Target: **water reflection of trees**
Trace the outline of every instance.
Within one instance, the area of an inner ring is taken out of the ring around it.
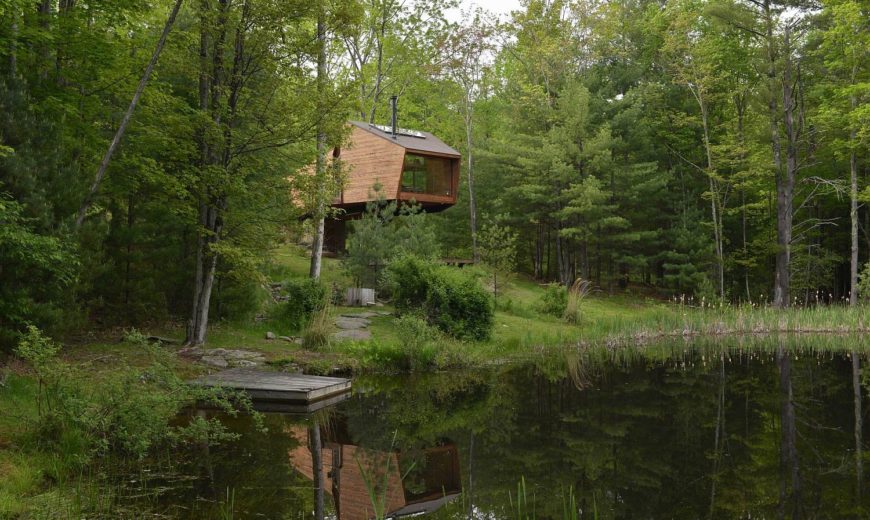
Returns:
[[[695,345],[675,344],[639,353],[595,352],[544,360],[533,367],[506,367],[479,373],[377,381],[366,396],[344,406],[351,434],[358,442],[378,444],[398,429],[400,442],[410,448],[447,436],[458,441],[467,495],[464,504],[451,506],[452,514],[509,516],[508,495],[524,477],[540,517],[561,517],[562,493],[573,487],[580,507],[589,513],[595,505],[601,517],[688,517],[692,518],[862,516],[863,438],[859,345],[850,359],[836,338],[820,344],[802,339],[779,341]]]

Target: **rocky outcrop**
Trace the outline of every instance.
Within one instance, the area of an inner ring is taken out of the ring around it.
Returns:
[[[205,349],[198,347],[190,347],[178,350],[178,355],[192,359],[203,364],[218,368],[241,367],[248,367],[261,365],[266,359],[261,352],[239,349],[226,349],[222,348],[210,349]]]

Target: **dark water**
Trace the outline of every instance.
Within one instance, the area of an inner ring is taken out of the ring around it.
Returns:
[[[860,427],[868,407],[865,364],[864,347],[843,338],[821,346],[801,341],[723,346],[664,346],[633,352],[564,355],[486,370],[428,375],[356,378],[352,398],[307,417],[271,414],[266,417],[267,433],[256,432],[249,418],[225,418],[228,427],[243,434],[238,442],[179,455],[172,469],[180,478],[149,480],[153,508],[166,515],[184,518],[312,518],[317,499],[312,480],[316,466],[323,467],[325,517],[352,520],[373,517],[372,499],[365,480],[383,500],[388,515],[426,513],[437,518],[706,518],[866,518],[870,493],[863,475],[864,433]]]

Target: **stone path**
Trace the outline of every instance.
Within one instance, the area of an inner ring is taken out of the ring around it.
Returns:
[[[372,339],[371,331],[368,329],[371,324],[370,318],[390,315],[390,313],[382,311],[366,311],[364,312],[349,314],[342,314],[336,318],[335,324],[340,330],[332,335],[333,339],[339,341],[349,340],[362,341]]]
[[[211,349],[205,349],[197,347],[189,347],[178,350],[178,355],[194,359],[201,363],[211,366],[220,368],[237,367],[249,367],[258,366],[267,360],[260,352],[239,349],[225,349],[221,348]]]

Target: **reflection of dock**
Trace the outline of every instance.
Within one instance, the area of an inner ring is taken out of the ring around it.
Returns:
[[[372,482],[386,482],[385,499],[385,513],[387,517],[397,517],[433,512],[459,496],[461,492],[461,481],[458,452],[454,444],[448,443],[422,450],[414,462],[405,459],[401,452],[387,452],[370,450],[342,442],[333,436],[325,436],[320,459],[322,465],[320,471],[325,492],[332,496],[338,520],[368,520],[374,516],[372,501],[366,486],[366,477]],[[293,427],[292,432],[301,444],[288,454],[293,467],[307,478],[314,480],[315,471],[311,448],[310,430],[303,427]]]
[[[214,387],[223,387],[244,391],[256,402],[262,401],[276,405],[306,405],[300,410],[263,410],[267,411],[312,411],[334,403],[336,399],[350,392],[351,384],[349,379],[294,374],[247,368],[235,368],[202,377],[193,381],[192,384]],[[267,403],[257,403],[263,405]]]

